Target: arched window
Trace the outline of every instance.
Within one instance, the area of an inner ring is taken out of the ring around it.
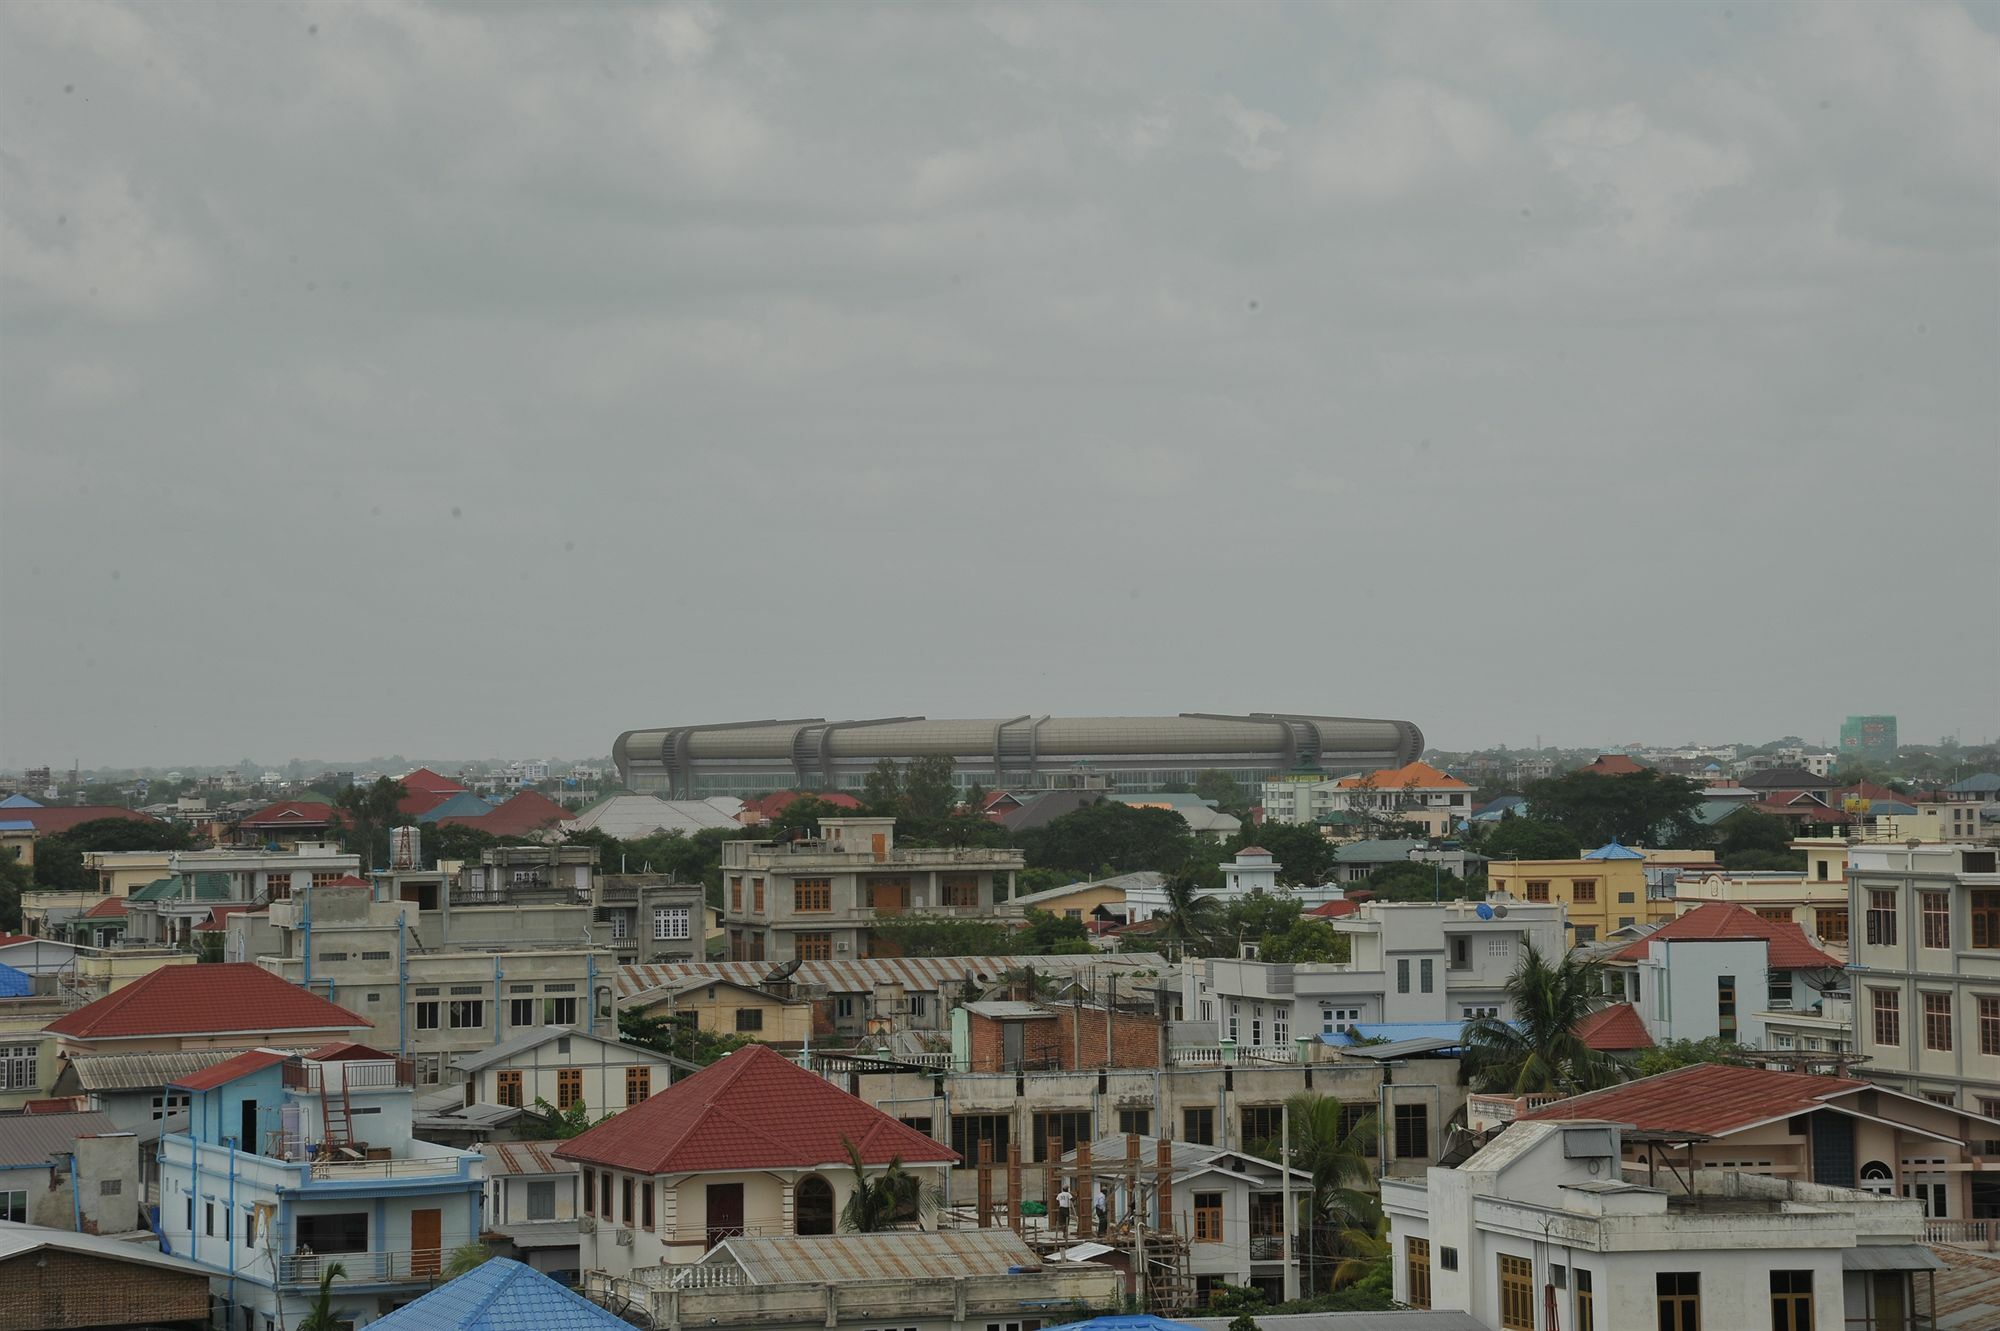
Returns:
[[[835,1232],[835,1206],[832,1185],[820,1175],[808,1175],[798,1181],[794,1190],[794,1233],[801,1236],[830,1235]]]
[[[1859,1178],[1861,1189],[1877,1194],[1888,1195],[1893,1192],[1893,1173],[1885,1163],[1878,1161],[1870,1161],[1863,1165],[1860,1171]]]

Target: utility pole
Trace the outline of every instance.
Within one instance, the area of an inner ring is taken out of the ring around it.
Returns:
[[[1281,1105],[1281,1148],[1279,1164],[1281,1172],[1281,1218],[1282,1228],[1281,1255],[1284,1300],[1288,1302],[1299,1298],[1298,1273],[1294,1258],[1293,1235],[1294,1218],[1292,1202],[1289,1129],[1289,1100]]]

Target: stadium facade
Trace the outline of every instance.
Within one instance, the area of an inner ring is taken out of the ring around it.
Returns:
[[[1061,773],[1085,770],[1105,775],[1118,793],[1144,793],[1192,783],[1202,771],[1219,770],[1250,786],[1277,774],[1310,771],[1339,775],[1404,765],[1422,755],[1423,733],[1409,721],[1270,713],[1235,715],[1186,713],[1169,717],[1062,717],[1023,715],[1010,718],[952,720],[903,717],[831,722],[818,718],[661,727],[624,732],[613,744],[614,763],[627,789],[681,799],[754,794],[783,789],[858,791],[868,772],[886,757],[901,764],[923,757],[948,756],[960,786],[1037,789]]]

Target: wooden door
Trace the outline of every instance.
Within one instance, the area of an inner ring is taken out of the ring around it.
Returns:
[[[437,1209],[413,1210],[411,1218],[412,1275],[421,1278],[437,1276],[441,1270],[441,1211]]]
[[[740,1183],[708,1184],[705,1189],[706,1207],[706,1242],[710,1248],[724,1239],[742,1235],[744,1223],[744,1187]]]

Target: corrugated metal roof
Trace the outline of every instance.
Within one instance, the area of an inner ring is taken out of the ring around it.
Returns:
[[[989,983],[1011,971],[1031,966],[1041,975],[1083,973],[1120,974],[1136,970],[1158,970],[1168,963],[1157,953],[1123,953],[1115,955],[984,956],[880,958],[802,962],[792,980],[798,984],[823,988],[832,993],[870,992],[880,985],[899,984],[910,990],[933,992],[946,983],[962,983],[969,974],[976,984]],[[719,978],[757,988],[779,965],[769,960],[659,963],[621,967],[618,984],[621,998],[693,978]]]
[[[241,1054],[243,1049],[207,1050],[118,1054],[73,1055],[68,1062],[81,1090],[94,1093],[140,1090],[160,1087]]]
[[[555,1143],[523,1142],[483,1143],[477,1149],[486,1159],[488,1176],[578,1173],[579,1167],[576,1163],[557,1159],[553,1154]]]
[[[1919,1243],[1897,1244],[1864,1244],[1842,1251],[1842,1269],[1848,1271],[1937,1271],[1945,1269],[1946,1264],[1926,1245]]]
[[[631,1325],[538,1272],[510,1259],[494,1258],[370,1324],[384,1331],[628,1331]]]
[[[207,1273],[177,1258],[163,1254],[157,1248],[111,1238],[23,1224],[0,1223],[0,1259],[14,1258],[44,1249],[51,1249],[141,1264],[190,1276],[206,1282]]]
[[[0,1165],[45,1164],[52,1155],[72,1150],[77,1137],[119,1132],[118,1126],[111,1116],[100,1111],[87,1111],[82,1113],[36,1114],[0,1117]]]
[[[1957,1247],[1936,1245],[1931,1249],[1946,1265],[1934,1276],[1936,1295],[1935,1317],[1938,1331],[1977,1331],[1995,1326],[1995,1308],[2000,1308],[2000,1258]]]
[[[738,1238],[726,1240],[701,1264],[733,1264],[743,1269],[751,1284],[818,1283],[892,1279],[940,1279],[1008,1274],[1010,1267],[1040,1268],[1041,1262],[1021,1238],[1006,1229],[973,1229],[936,1232],[897,1232],[810,1237]]]

